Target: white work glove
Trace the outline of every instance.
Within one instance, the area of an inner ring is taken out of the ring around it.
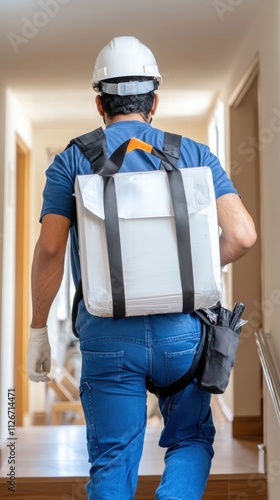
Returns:
[[[29,339],[27,353],[27,369],[28,377],[31,381],[38,382],[47,382],[51,379],[46,375],[50,372],[51,366],[51,348],[48,337],[48,333],[47,326],[41,328],[34,328],[30,327]]]

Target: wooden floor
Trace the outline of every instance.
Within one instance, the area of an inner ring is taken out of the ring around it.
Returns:
[[[88,471],[87,454],[85,440],[85,428],[82,424],[72,426],[54,426],[18,428],[16,434],[16,492],[9,491],[8,474],[11,470],[6,458],[0,470],[0,498],[4,500],[86,500],[84,485],[87,480]],[[257,442],[243,441],[238,441],[231,438],[231,427],[216,407],[214,417],[217,432],[215,446],[215,455],[209,480],[203,500],[248,500],[252,499],[266,500],[266,479],[258,470],[258,453]],[[162,426],[156,419],[152,419],[147,428],[144,450],[139,471],[139,484],[135,500],[155,500],[154,492],[158,484],[163,468],[163,460],[164,452],[157,444]]]

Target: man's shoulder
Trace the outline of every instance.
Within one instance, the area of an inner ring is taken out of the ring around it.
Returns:
[[[85,146],[85,147],[92,143],[93,140],[102,140],[105,138],[104,131],[102,127],[99,127],[94,129],[80,135],[74,138],[72,138],[68,144],[65,149],[67,149],[73,145],[75,144],[79,146]]]

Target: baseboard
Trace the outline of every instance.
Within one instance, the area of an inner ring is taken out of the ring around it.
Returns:
[[[234,416],[232,423],[232,437],[238,439],[259,440],[259,442],[262,442],[263,436],[263,418],[260,414],[260,416]]]
[[[222,412],[226,419],[230,422],[232,422],[234,417],[232,411],[229,407],[222,395],[218,395],[217,394],[216,399],[220,407]]]

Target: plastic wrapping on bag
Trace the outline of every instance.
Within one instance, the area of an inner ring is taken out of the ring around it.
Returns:
[[[126,316],[178,312],[182,312],[182,294],[179,269],[174,215],[166,171],[161,171],[118,173],[115,177],[125,292]],[[221,279],[218,228],[214,188],[210,167],[197,167],[181,170],[188,207],[191,242],[191,250],[194,282],[194,299],[195,309],[210,307],[221,298]],[[103,178],[98,175],[85,175],[76,177],[75,192],[77,199],[77,209],[82,279],[85,304],[89,312],[98,316],[112,316],[112,299],[104,216],[103,189]]]

